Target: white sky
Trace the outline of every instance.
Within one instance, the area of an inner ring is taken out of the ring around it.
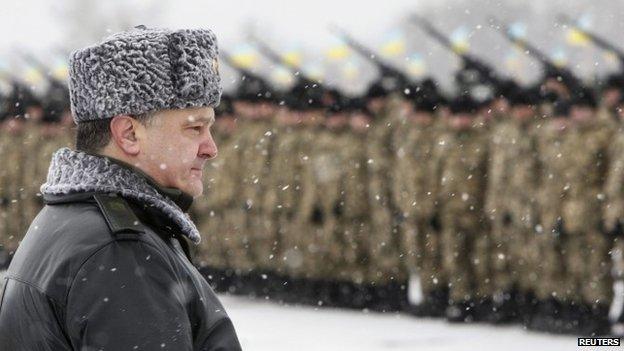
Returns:
[[[248,43],[245,34],[251,31],[278,51],[294,49],[304,54],[304,65],[318,63],[326,49],[336,44],[336,39],[328,30],[329,24],[337,24],[369,47],[379,49],[382,40],[402,25],[408,45],[406,56],[416,53],[425,58],[426,72],[442,82],[451,82],[453,72],[458,66],[458,60],[416,28],[401,23],[412,12],[428,13],[431,20],[449,35],[457,28],[467,26],[470,37],[470,50],[502,72],[512,72],[514,77],[525,83],[539,77],[539,65],[525,55],[519,55],[515,68],[507,67],[511,46],[491,29],[477,30],[487,24],[486,18],[493,13],[505,20],[525,22],[530,28],[529,39],[549,55],[562,46],[565,50],[571,67],[588,80],[616,68],[617,62],[606,65],[601,50],[589,46],[583,48],[566,46],[564,29],[556,25],[555,14],[562,11],[574,17],[587,13],[593,16],[593,29],[615,43],[621,43],[619,35],[624,29],[624,0],[459,0],[265,0],[261,1],[245,0],[0,0],[0,68],[5,67],[15,52],[14,47],[29,49],[42,58],[60,48],[66,51],[96,43],[111,31],[142,24],[151,27],[186,28],[210,28],[217,34],[220,48],[235,52],[239,44]],[[327,71],[329,81],[333,78],[350,86],[373,79],[377,73],[374,67],[359,58],[355,84]],[[407,57],[395,57],[393,64],[404,69]],[[224,70],[223,74],[233,81],[239,76]],[[66,14],[76,7],[72,15]],[[122,25],[120,18],[126,19]]]
[[[313,47],[322,47],[330,44],[331,36],[327,30],[328,23],[338,23],[360,36],[372,35],[391,28],[391,23],[420,1],[414,0],[373,1],[339,0],[265,0],[261,1],[243,0],[179,0],[131,0],[145,5],[154,4],[163,8],[158,14],[162,17],[152,23],[144,23],[149,26],[184,27],[207,27],[214,30],[222,44],[231,44],[239,42],[249,22],[256,22],[256,26],[273,39],[289,42],[301,42]],[[65,1],[27,0],[15,1],[3,0],[0,9],[0,34],[0,50],[16,45],[36,49],[62,42],[65,37],[65,29],[55,10],[67,5]],[[139,22],[144,16],[140,13],[135,13]],[[112,2],[119,2],[122,0],[106,0]]]

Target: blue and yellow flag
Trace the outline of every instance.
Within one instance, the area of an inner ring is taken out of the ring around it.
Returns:
[[[459,53],[464,53],[468,51],[469,47],[469,33],[468,29],[464,26],[460,26],[453,31],[450,36],[450,40],[453,47],[453,50]]]
[[[416,77],[422,77],[426,73],[427,69],[426,64],[422,56],[418,53],[414,53],[408,58],[407,65],[407,69],[410,74]]]
[[[557,47],[553,52],[553,53],[551,57],[555,65],[561,68],[562,67],[566,66],[568,63],[568,59],[567,54],[563,48],[561,47]]]
[[[406,45],[405,41],[405,37],[402,31],[397,29],[390,32],[385,36],[383,43],[381,47],[381,51],[382,55],[389,57],[395,57],[404,53]]]
[[[334,41],[331,45],[325,52],[325,56],[331,61],[340,61],[346,59],[350,54],[350,50],[348,46],[343,41],[338,39],[334,39]]]
[[[249,69],[254,67],[258,64],[259,56],[255,49],[251,46],[247,44],[241,44],[234,50],[231,57],[235,64],[243,68]]]
[[[527,29],[526,24],[519,22],[513,22],[509,27],[508,32],[512,37],[517,38],[523,39],[526,38],[527,34]]]

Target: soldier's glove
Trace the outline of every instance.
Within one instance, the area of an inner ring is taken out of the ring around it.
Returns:
[[[438,213],[435,213],[430,219],[429,223],[432,229],[433,229],[436,231],[440,231],[441,229],[442,228],[440,219]]]
[[[313,212],[311,216],[311,222],[315,224],[320,224],[324,222],[324,215],[322,210],[317,206],[315,206],[313,210]]]
[[[510,213],[506,212],[505,212],[503,216],[503,223],[506,227],[507,226],[511,225],[512,221],[512,215]]]
[[[555,237],[561,237],[565,236],[565,231],[564,227],[563,220],[562,218],[558,218],[555,226],[554,233],[553,233]]]
[[[341,217],[343,214],[343,204],[339,201],[338,201],[334,204],[333,211],[334,216],[339,217]]]
[[[245,201],[242,205],[242,209],[246,211],[250,211],[252,207],[252,202],[250,201]]]
[[[604,230],[603,231],[606,235],[612,238],[621,238],[624,233],[624,227],[622,224],[622,220],[618,219],[614,227],[610,231]]]

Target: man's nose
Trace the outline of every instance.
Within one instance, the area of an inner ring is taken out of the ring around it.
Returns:
[[[208,133],[208,137],[204,140],[200,146],[199,151],[199,155],[200,157],[204,157],[208,159],[212,159],[216,157],[218,153],[218,149],[213,137],[212,137],[211,133]]]

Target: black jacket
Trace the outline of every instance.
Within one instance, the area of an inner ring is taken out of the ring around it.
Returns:
[[[240,350],[241,348],[231,321],[209,285],[191,263],[186,239],[176,234],[175,226],[151,209],[117,196],[89,193],[66,195],[44,196],[46,205],[33,222],[15,254],[7,272],[6,281],[0,300],[0,350],[15,351],[68,350]]]

